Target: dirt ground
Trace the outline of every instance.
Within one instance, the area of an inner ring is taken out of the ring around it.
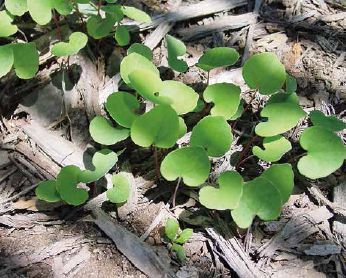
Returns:
[[[48,56],[41,66],[38,77],[29,82],[0,80],[1,131],[0,141],[0,277],[148,277],[114,243],[95,222],[95,216],[86,208],[72,208],[63,204],[50,205],[38,201],[34,194],[35,185],[41,180],[55,177],[61,166],[80,160],[85,149],[94,145],[88,133],[88,125],[94,114],[105,114],[102,104],[110,93],[119,89],[116,81],[120,60],[126,53],[121,49],[114,49],[104,41],[102,57],[95,60],[84,52],[71,58],[68,76],[71,83],[65,92],[61,89],[61,73],[57,61]],[[170,206],[175,184],[155,180],[154,157],[151,149],[140,149],[129,141],[114,146],[115,152],[124,150],[114,171],[125,170],[132,173],[135,193],[128,205],[118,209],[110,203],[104,203],[102,207],[111,218],[144,241],[178,277],[250,277],[243,273],[252,273],[253,277],[346,277],[346,165],[327,178],[311,181],[296,175],[294,193],[283,209],[281,217],[276,221],[264,222],[257,219],[247,231],[235,227],[229,214],[209,211],[200,206],[196,200],[196,191],[182,189],[177,198],[177,206],[172,210]],[[228,9],[172,23],[170,33],[182,39],[187,45],[186,62],[194,65],[205,49],[217,46],[234,47],[245,57],[257,52],[270,51],[278,55],[289,73],[297,78],[300,104],[306,112],[317,109],[346,121],[346,2],[335,0],[271,0],[262,2],[257,15],[254,1],[244,2]],[[183,227],[194,228],[194,234],[185,246],[187,262],[182,265],[169,250],[168,245],[163,239],[163,224],[168,217],[178,217]],[[191,67],[187,73],[178,74],[167,68],[166,49],[161,37],[153,47],[154,60],[163,78],[181,80],[201,93],[205,86],[205,75],[196,67]],[[198,0],[177,1],[134,0],[125,2],[145,10],[154,16],[187,6],[201,4]],[[242,86],[242,95],[246,102],[250,101],[249,90],[239,76],[240,62],[233,67],[210,72],[210,82],[233,82]],[[229,165],[233,155],[244,147],[235,135],[232,152],[214,163],[214,175]],[[151,26],[133,34],[133,41],[155,44],[150,36],[157,26]],[[241,167],[242,174],[248,177],[255,176],[263,165],[255,166],[250,158]],[[303,121],[287,136],[297,143],[300,133],[307,123]],[[237,125],[238,132],[247,132],[249,118],[245,114]],[[256,112],[266,99],[258,95],[251,102],[251,110]],[[91,194],[91,198],[102,192],[103,179]],[[244,19],[236,18],[236,24],[229,18],[226,25],[222,19],[244,14]],[[47,40],[43,37],[37,40],[42,49],[46,48]],[[68,117],[60,117],[66,105]],[[346,143],[346,132],[339,134]],[[293,150],[300,151],[296,144]]]

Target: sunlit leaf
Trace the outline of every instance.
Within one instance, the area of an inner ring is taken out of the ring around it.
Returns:
[[[193,233],[193,230],[189,228],[184,229],[181,233],[180,233],[178,237],[175,241],[175,243],[182,244],[183,244],[189,240]]]
[[[136,53],[141,55],[151,61],[153,59],[153,55],[151,49],[145,45],[143,44],[137,43],[133,43],[129,48],[127,51],[127,55],[128,55],[132,53]]]
[[[79,32],[75,32],[70,35],[68,43],[64,42],[60,42],[56,44],[53,46],[51,51],[53,55],[58,56],[68,56],[76,54],[83,48],[85,47],[88,41],[88,36],[83,33]]]
[[[168,63],[171,68],[179,72],[185,72],[188,70],[188,66],[186,62],[178,58],[186,53],[186,47],[182,41],[170,35],[167,35],[166,38],[167,49],[168,55]]]
[[[39,183],[35,191],[35,193],[38,199],[43,200],[47,202],[57,202],[62,200],[57,190],[57,182],[54,180],[49,180],[47,181],[43,181]]]
[[[130,184],[125,174],[124,173],[120,173],[112,176],[112,182],[114,186],[111,188],[107,190],[107,197],[112,203],[121,204],[127,201],[129,197],[130,193]]]
[[[0,71],[0,77],[5,76],[11,69],[13,65],[14,61],[14,56],[12,48],[12,47],[9,43],[9,45],[0,46],[0,66],[1,64]]]
[[[346,128],[346,123],[339,119],[335,116],[327,116],[322,112],[317,110],[313,110],[309,115],[312,122],[314,126],[320,126],[332,131],[337,132],[337,131],[341,131]]]
[[[282,156],[287,152],[292,149],[291,143],[284,137],[280,135],[276,135],[278,136],[268,137],[264,138],[263,145],[263,149],[257,146],[254,146],[252,150],[253,154],[260,158],[261,159],[268,162],[275,162],[281,159]]]
[[[18,29],[17,26],[12,24],[13,19],[12,18],[6,11],[0,11],[0,38],[3,37],[7,37],[12,35],[16,33]]]
[[[12,14],[17,16],[21,16],[26,12],[28,11],[27,2],[27,0],[5,0],[5,6],[8,11]]]
[[[209,176],[210,168],[211,166],[207,154],[203,148],[199,147],[184,147],[171,152],[166,156],[162,162],[161,167],[161,173],[164,178],[169,181],[173,181],[180,177],[181,177],[186,185],[194,187],[203,184]]]
[[[124,15],[138,22],[143,23],[150,23],[151,21],[151,19],[149,15],[143,11],[133,7],[126,6],[122,6],[122,11]]]
[[[168,239],[170,239],[173,243],[177,236],[179,228],[179,224],[177,220],[173,218],[170,218],[166,221],[165,226],[165,234]]]
[[[209,71],[216,68],[230,66],[236,63],[239,58],[239,54],[235,49],[226,47],[215,47],[217,48],[208,49],[201,57],[198,62],[197,66],[202,69],[206,71]]]

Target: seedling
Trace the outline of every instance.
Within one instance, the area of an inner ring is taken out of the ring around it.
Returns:
[[[175,252],[177,257],[179,261],[184,262],[186,259],[185,250],[184,252],[183,244],[187,242],[192,235],[193,234],[193,230],[189,228],[187,228],[181,231],[179,231],[179,225],[178,221],[172,218],[168,219],[165,225],[165,236],[169,241],[171,244],[171,251]]]

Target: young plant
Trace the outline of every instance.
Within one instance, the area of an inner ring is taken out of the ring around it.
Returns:
[[[179,225],[178,221],[173,218],[171,218],[166,221],[165,228],[165,237],[167,238],[171,245],[171,251],[173,251],[176,255],[180,262],[184,262],[186,259],[185,250],[184,252],[183,244],[187,242],[192,235],[193,234],[193,230],[189,228],[187,228],[181,231],[179,231]]]

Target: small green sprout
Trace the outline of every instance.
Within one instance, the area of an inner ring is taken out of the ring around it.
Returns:
[[[122,205],[121,204],[125,203],[128,199],[130,194],[130,184],[125,174],[123,173],[119,173],[114,175],[113,174],[112,179],[113,187],[107,190],[107,198],[108,198],[110,202]]]
[[[185,243],[189,240],[193,233],[193,229],[187,228],[179,232],[179,225],[178,221],[172,218],[171,218],[166,221],[165,228],[165,235],[166,237],[172,245],[171,250],[176,253],[176,255],[180,262],[185,262],[186,259],[186,255],[183,246],[184,242]]]

